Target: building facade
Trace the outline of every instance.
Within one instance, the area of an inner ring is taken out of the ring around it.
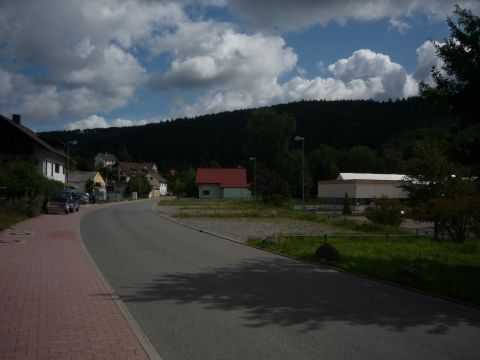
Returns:
[[[246,170],[242,168],[219,169],[203,168],[198,168],[195,181],[199,189],[199,199],[221,199],[225,198],[246,199],[251,199],[251,193],[247,181]]]
[[[353,173],[341,173],[336,180],[326,180],[318,181],[318,200],[321,208],[335,210],[342,210],[346,194],[348,197],[353,211],[363,211],[368,207],[374,205],[375,199],[386,197],[401,200],[408,198],[408,194],[400,187],[406,180],[406,176],[397,174],[375,174]]]

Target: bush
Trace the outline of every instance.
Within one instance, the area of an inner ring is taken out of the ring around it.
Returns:
[[[384,197],[375,201],[375,205],[376,205],[374,210],[366,214],[367,219],[377,224],[388,225],[398,227],[401,222],[401,212],[402,208],[401,203],[397,200]]]
[[[63,183],[45,178],[38,171],[34,163],[30,161],[20,160],[5,163],[0,169],[0,186],[6,188],[4,193],[6,200],[0,203],[0,212],[6,214],[8,213],[12,219],[21,219],[25,217],[32,217],[40,215],[45,199],[55,190],[63,189]]]

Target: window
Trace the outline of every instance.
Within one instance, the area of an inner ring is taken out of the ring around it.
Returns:
[[[55,164],[55,173],[59,173],[60,171],[60,165],[59,164]]]
[[[203,190],[203,194],[202,192],[203,196],[209,196],[210,195],[210,191],[208,190]]]

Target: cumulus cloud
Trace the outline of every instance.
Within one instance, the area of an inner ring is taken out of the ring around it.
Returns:
[[[133,120],[123,119],[119,118],[108,121],[103,117],[94,114],[84,119],[69,123],[65,126],[65,130],[80,130],[94,128],[122,127],[137,126],[144,125],[148,123],[155,122],[155,120]]]
[[[408,16],[414,13],[424,13],[432,18],[444,20],[445,16],[451,13],[455,4],[478,11],[480,7],[478,0],[412,0],[398,1],[372,0],[367,2],[354,0],[337,1],[333,0],[265,0],[261,1],[255,0],[229,0],[228,5],[233,12],[249,20],[256,28],[271,28],[283,30],[288,30],[301,28],[316,24],[325,24],[332,21],[343,23],[349,19],[362,20],[375,20],[383,18],[396,18],[400,16]]]
[[[390,98],[394,99],[412,96],[418,94],[418,82],[404,70],[402,66],[392,61],[387,55],[373,52],[367,49],[360,49],[347,58],[339,60],[328,66],[328,70],[332,73],[333,77],[318,77],[311,79],[300,76],[296,76],[284,83],[280,83],[278,76],[273,76],[269,79],[258,79],[248,87],[222,91],[213,91],[199,98],[195,103],[185,107],[184,110],[186,115],[192,115],[215,112],[231,109],[236,109],[268,105],[278,103],[305,100],[369,99],[385,100]]]
[[[146,81],[147,73],[136,55],[137,47],[146,45],[155,32],[187,19],[180,4],[172,2],[158,2],[127,0],[105,0],[101,2],[90,0],[81,1],[71,0],[47,0],[40,2],[33,0],[18,1],[6,0],[0,3],[0,41],[3,45],[0,51],[4,69],[2,83],[8,84],[5,73],[27,74],[31,68],[42,69],[38,75],[22,75],[30,86],[17,89],[16,98],[7,100],[16,110],[34,119],[53,121],[68,114],[70,116],[83,116],[96,111],[107,112],[125,105],[133,98],[136,89]],[[2,103],[8,102],[3,98]]]
[[[417,59],[417,67],[415,72],[413,76],[418,81],[424,81],[432,86],[434,82],[431,75],[431,71],[433,66],[440,68],[444,65],[442,59],[437,56],[436,51],[434,44],[430,41],[425,41],[420,47],[416,49]]]
[[[154,52],[161,53],[173,48],[172,54],[174,58],[168,71],[153,78],[151,84],[154,89],[161,90],[175,87],[179,89],[201,87],[244,87],[260,78],[271,79],[293,69],[297,61],[297,57],[291,48],[286,47],[283,38],[276,36],[268,36],[260,34],[245,34],[237,32],[225,24],[208,21],[207,22],[187,23],[181,24],[174,33],[156,38],[152,48]]]

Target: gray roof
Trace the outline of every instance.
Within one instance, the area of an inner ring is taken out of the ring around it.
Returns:
[[[69,174],[69,182],[72,183],[85,183],[89,180],[94,178],[97,173],[96,171],[70,171]]]

